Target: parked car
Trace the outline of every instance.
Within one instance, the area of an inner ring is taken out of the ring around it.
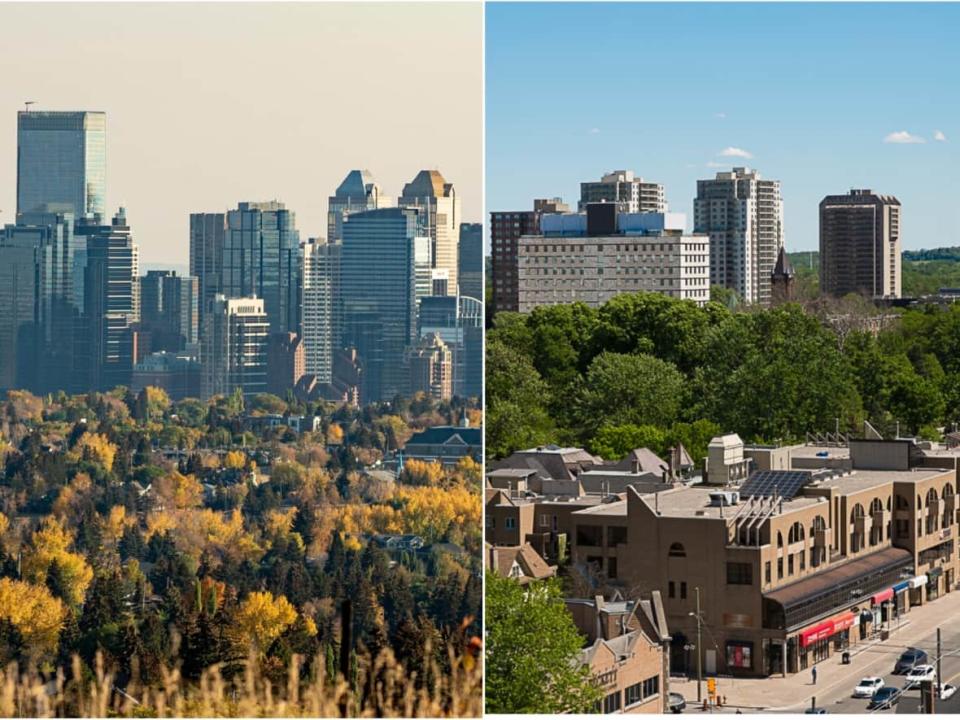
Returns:
[[[899,701],[902,691],[892,686],[884,686],[876,692],[868,706],[868,709],[875,710],[891,708]]]
[[[895,665],[893,674],[905,674],[918,665],[924,664],[928,662],[928,656],[926,652],[917,648],[909,648],[903,652]]]
[[[918,685],[922,682],[929,681],[934,681],[936,678],[936,669],[931,665],[924,664],[916,666],[907,673],[904,689],[910,689]]]
[[[858,698],[872,698],[879,689],[885,685],[883,678],[874,676],[863,678],[855,688],[853,692],[853,697]]]
[[[956,692],[956,687],[950,684],[943,684],[942,686],[938,686],[940,689],[939,696],[941,700],[945,700],[951,698]]]
[[[682,694],[670,691],[668,699],[668,707],[672,713],[682,713],[686,706],[685,698]]]

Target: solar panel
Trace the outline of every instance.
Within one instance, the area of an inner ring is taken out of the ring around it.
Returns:
[[[801,489],[812,481],[812,473],[808,471],[786,470],[759,470],[752,473],[740,490],[741,496],[764,496],[768,497],[776,494],[784,500],[789,500],[795,497]]]

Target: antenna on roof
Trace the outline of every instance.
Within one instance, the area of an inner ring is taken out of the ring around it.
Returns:
[[[25,104],[25,111],[28,112],[30,111],[30,106],[37,103],[35,102],[37,101],[27,101],[23,104]]]

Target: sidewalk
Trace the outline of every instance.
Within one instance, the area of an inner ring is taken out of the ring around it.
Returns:
[[[862,677],[874,674],[884,674],[889,672],[904,647],[917,643],[934,632],[945,619],[960,616],[960,589],[913,610],[905,616],[899,627],[894,623],[888,640],[882,643],[879,639],[863,641],[851,649],[851,663],[843,666],[840,652],[817,664],[818,681],[816,687],[812,684],[810,667],[793,675],[743,679],[721,676],[717,678],[717,693],[724,698],[724,709],[741,709],[745,712],[762,710],[785,712],[801,712],[810,706],[812,696],[825,699],[829,696],[849,695]],[[698,712],[696,677],[691,680],[671,676],[669,691],[682,693],[688,704],[688,712]],[[706,682],[704,678],[703,697],[707,697]]]

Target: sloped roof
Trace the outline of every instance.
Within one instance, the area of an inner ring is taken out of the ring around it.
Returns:
[[[355,198],[362,199],[366,198],[368,186],[376,184],[370,171],[354,169],[350,171],[338,187],[335,196],[338,198]]]
[[[524,576],[518,579],[521,583],[553,577],[556,573],[557,568],[548,564],[537,552],[529,542],[519,546],[499,546],[487,545],[487,565],[503,577],[509,577],[515,562],[519,565]]]
[[[406,184],[403,189],[403,198],[428,197],[444,197],[449,195],[452,185],[447,184],[444,178],[440,172],[436,170],[421,170],[411,182]]]
[[[434,426],[416,434],[408,440],[405,447],[421,445],[463,445],[479,447],[482,442],[481,428],[471,427],[449,426]]]
[[[792,277],[795,275],[795,271],[787,256],[785,247],[781,247],[779,251],[778,257],[772,274],[776,276],[787,276]]]

